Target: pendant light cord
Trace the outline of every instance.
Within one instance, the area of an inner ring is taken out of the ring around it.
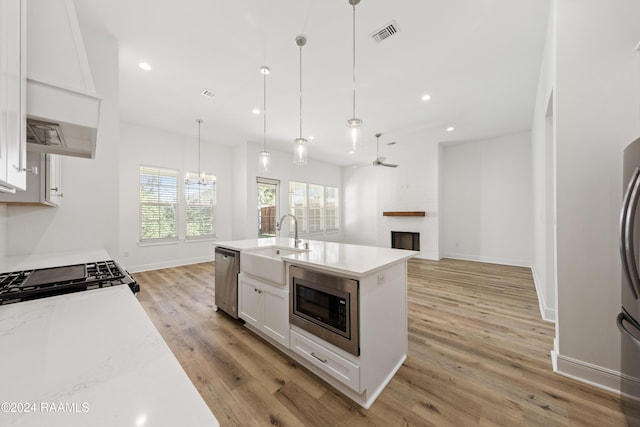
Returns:
[[[263,151],[266,152],[266,146],[267,118],[267,114],[266,91],[266,81],[267,73],[263,73],[263,132],[264,130],[263,137]]]
[[[302,116],[302,45],[300,45],[299,48],[299,60],[300,80],[299,78],[300,86],[300,90],[299,94],[300,102],[300,139],[304,138],[303,137],[303,130],[302,125],[303,121]]]
[[[198,179],[200,178],[201,174],[201,127],[202,119],[196,119],[196,120],[198,124]]]
[[[355,28],[356,24],[356,14],[355,10],[356,8],[354,3],[353,8],[353,114],[352,118],[356,118],[356,45],[355,36],[356,32]]]

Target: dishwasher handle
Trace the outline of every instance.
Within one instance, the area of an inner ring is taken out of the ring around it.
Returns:
[[[215,249],[215,253],[217,254],[221,254],[226,256],[235,257],[239,254],[238,251],[233,250],[220,247],[216,247]]]
[[[221,247],[215,247],[215,256],[216,262],[222,262],[233,265],[232,269],[236,274],[239,273],[240,255],[239,251],[237,251]]]

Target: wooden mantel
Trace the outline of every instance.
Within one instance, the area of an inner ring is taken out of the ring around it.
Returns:
[[[398,216],[417,217],[423,217],[427,214],[426,213],[425,211],[384,211],[382,216]]]

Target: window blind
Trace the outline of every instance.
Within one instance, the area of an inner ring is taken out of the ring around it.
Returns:
[[[166,169],[144,166],[140,166],[139,182],[140,222],[140,241],[164,239],[169,240],[177,239],[177,198],[178,190],[177,179],[178,175],[176,170]]]
[[[204,182],[198,183],[199,176],[197,172],[189,172],[185,175],[189,178],[185,181],[185,198],[186,220],[186,238],[206,238],[215,237],[215,218],[216,196],[216,176],[204,174]]]

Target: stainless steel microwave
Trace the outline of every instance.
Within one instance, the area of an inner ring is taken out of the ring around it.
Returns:
[[[327,274],[290,265],[289,269],[290,285],[290,323],[299,327],[338,347],[354,355],[359,356],[359,281]]]

